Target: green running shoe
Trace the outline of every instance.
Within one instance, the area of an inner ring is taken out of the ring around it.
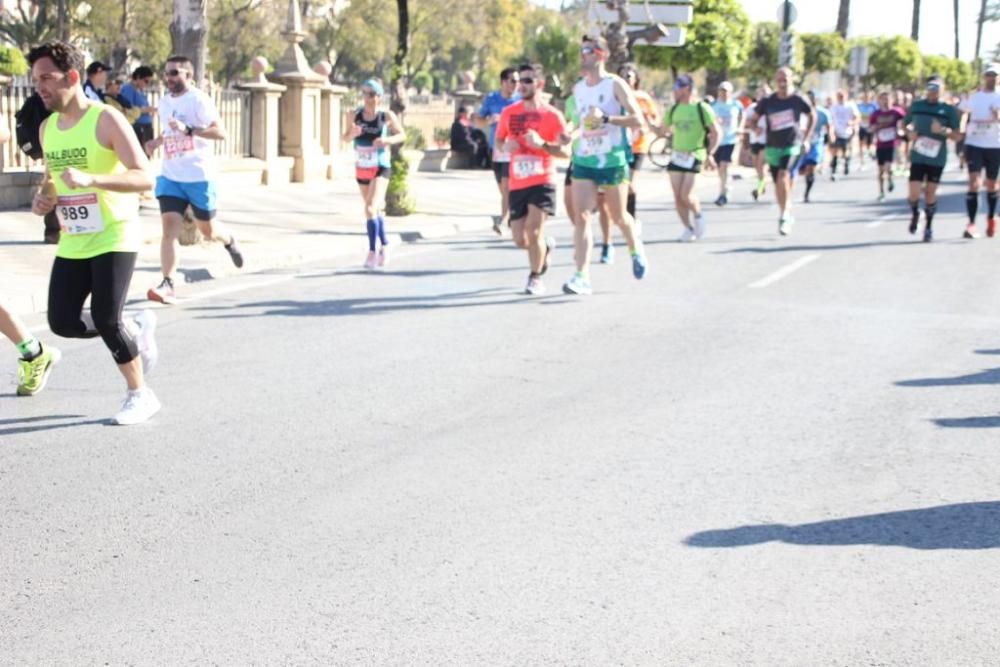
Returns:
[[[50,346],[43,346],[41,353],[32,360],[19,359],[18,377],[19,381],[16,392],[18,396],[31,396],[37,394],[44,388],[53,367],[61,358],[61,354],[58,349]]]

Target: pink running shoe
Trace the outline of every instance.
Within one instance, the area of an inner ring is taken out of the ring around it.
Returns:
[[[389,252],[387,247],[383,246],[380,250],[378,254],[377,262],[377,266],[381,268],[387,266],[389,263]]]
[[[364,263],[364,267],[370,270],[376,268],[377,259],[375,251],[369,251],[366,259]]]

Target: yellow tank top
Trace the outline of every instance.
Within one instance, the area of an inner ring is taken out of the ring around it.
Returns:
[[[138,195],[133,193],[118,193],[94,188],[70,189],[60,177],[65,169],[72,167],[89,174],[100,175],[119,173],[126,170],[113,150],[103,147],[97,140],[97,124],[105,105],[93,103],[73,127],[63,130],[58,127],[60,114],[54,112],[48,119],[42,141],[46,165],[52,177],[58,202],[55,210],[62,230],[56,256],[68,259],[87,259],[111,252],[137,252],[141,242],[138,220]]]

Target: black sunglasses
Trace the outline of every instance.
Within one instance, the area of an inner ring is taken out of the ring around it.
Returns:
[[[533,84],[535,81],[535,79],[531,77],[525,77],[521,76],[518,82],[524,84]]]
[[[174,69],[168,69],[163,72],[167,76],[176,76],[180,75],[181,71],[182,72],[186,70]]]

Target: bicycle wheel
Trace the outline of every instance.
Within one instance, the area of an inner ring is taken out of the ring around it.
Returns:
[[[647,155],[650,161],[658,167],[666,169],[670,161],[671,151],[671,143],[668,137],[664,136],[658,136],[651,142],[647,151]]]

